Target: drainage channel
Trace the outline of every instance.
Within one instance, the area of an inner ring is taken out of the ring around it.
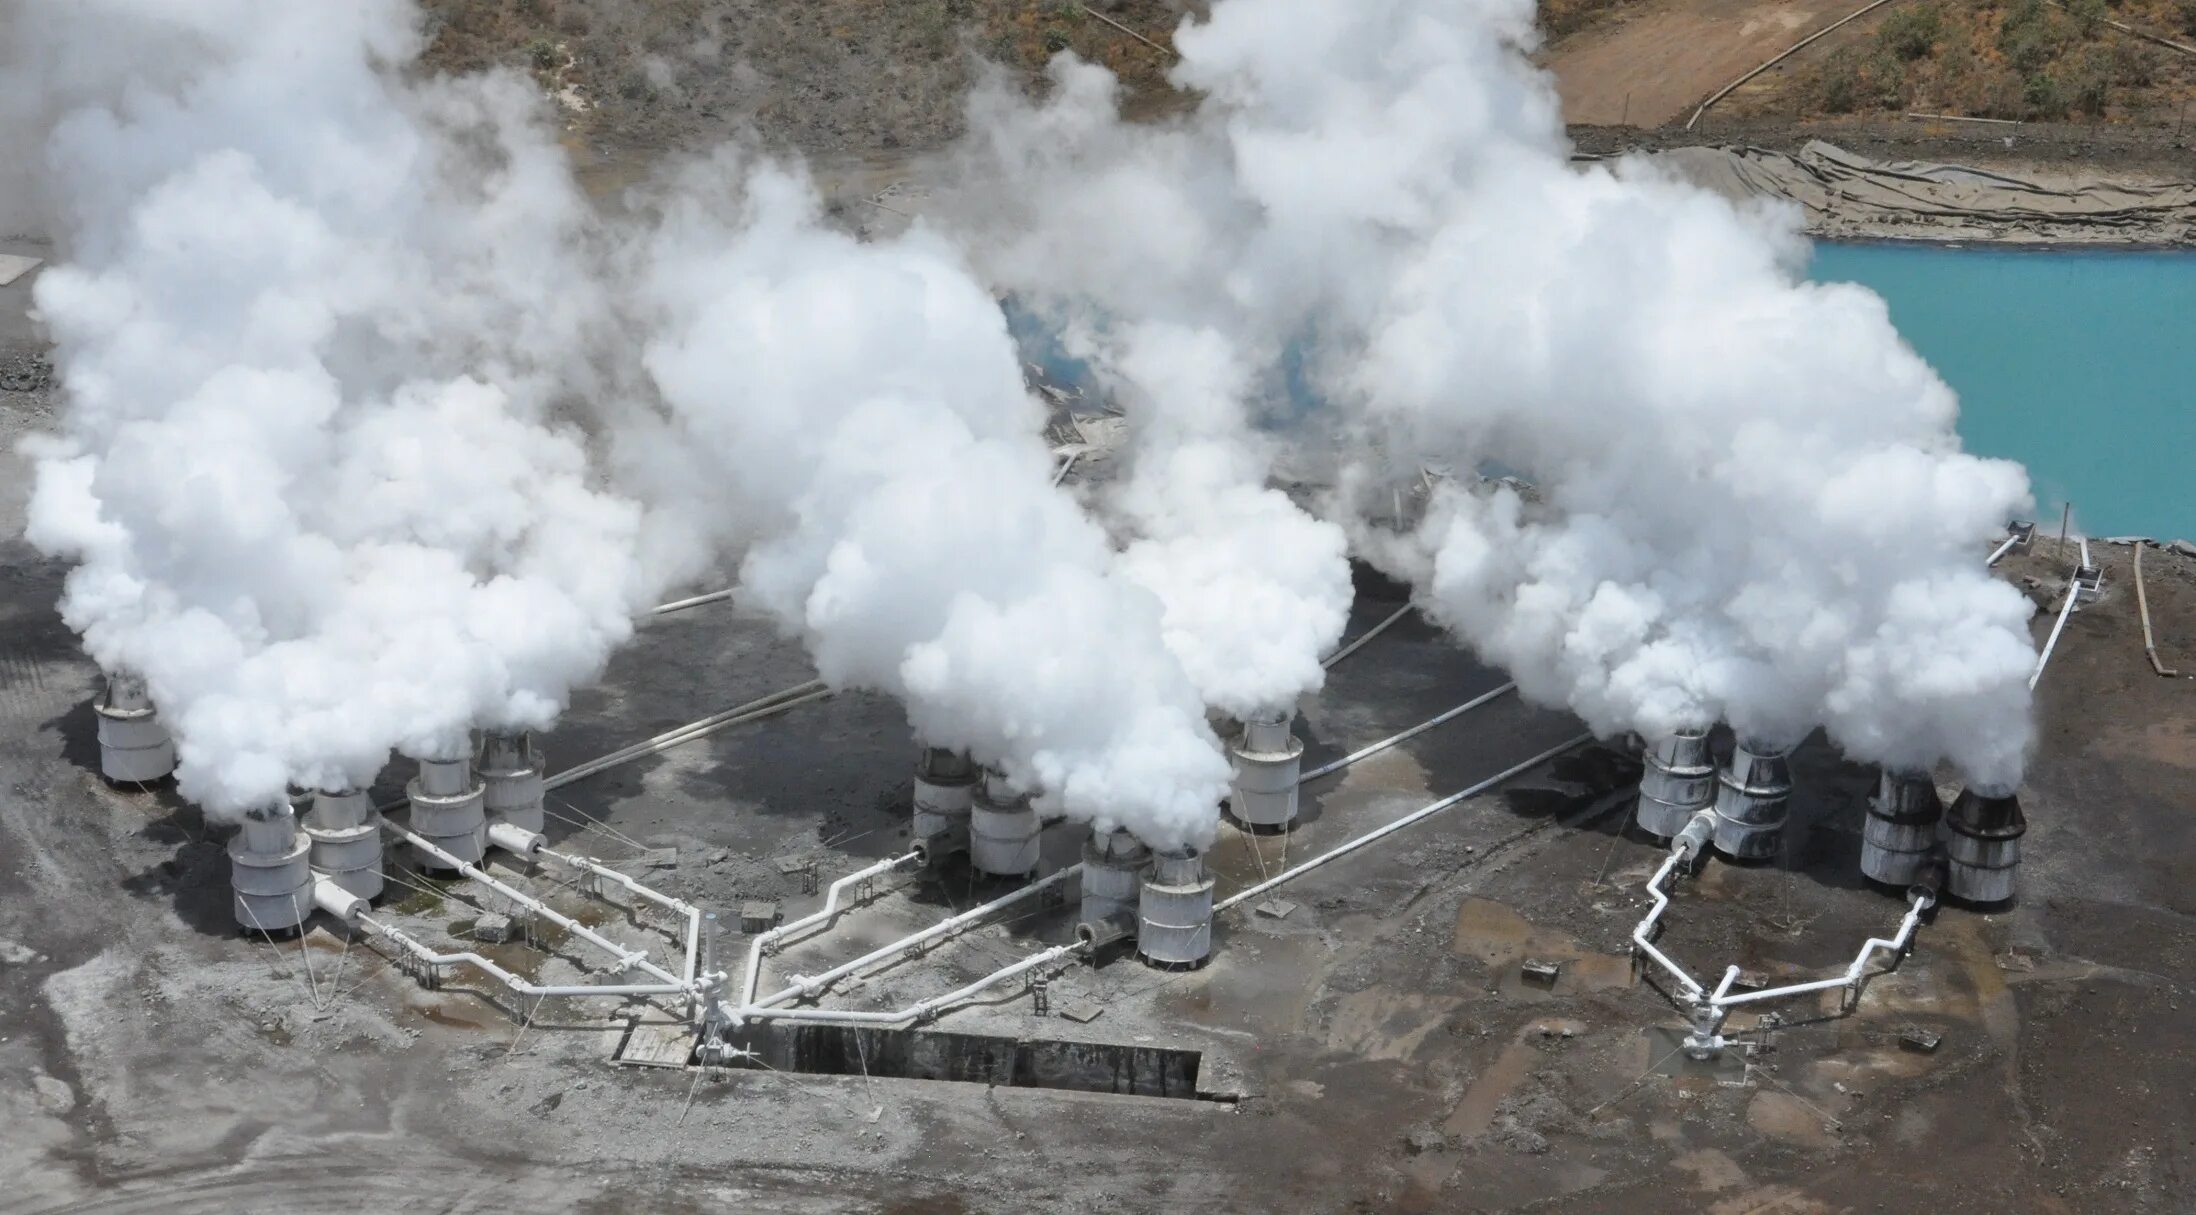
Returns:
[[[1203,1052],[1183,1049],[853,1025],[769,1022],[748,1027],[732,1036],[731,1044],[753,1053],[729,1066],[772,1069],[782,1072],[939,1081],[1136,1096],[1229,1102],[1231,1097],[1197,1091]]]

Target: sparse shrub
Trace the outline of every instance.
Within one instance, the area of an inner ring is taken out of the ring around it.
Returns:
[[[2072,23],[2040,0],[2020,0],[2006,16],[1999,33],[1999,48],[2015,69],[2027,78],[2034,78],[2071,46],[2075,39]]]
[[[1901,60],[1912,61],[1926,57],[1933,51],[1942,32],[1942,15],[1935,3],[1924,3],[1913,7],[1896,10],[1884,23],[1879,32],[1879,45]]]
[[[1072,43],[1071,33],[1065,26],[1053,25],[1045,28],[1042,34],[1042,42],[1047,53],[1058,53],[1068,49]]]
[[[2196,0],[2180,0],[2177,9],[2178,20],[2183,31],[2192,35],[2196,35]]]
[[[2111,52],[2099,46],[2089,46],[2071,58],[2064,71],[2067,104],[2075,111],[2095,117],[2103,116],[2110,99],[2110,91],[2117,74],[2117,65]]]
[[[1814,88],[1816,103],[1825,113],[1846,114],[1893,107],[1899,104],[1904,94],[1904,71],[1897,57],[1880,49],[1873,53],[1864,53],[1854,48],[1840,48],[1824,61]]]
[[[2063,117],[2067,112],[2065,92],[2055,77],[2047,71],[2039,71],[2024,77],[2022,99],[2026,117],[2034,119],[2051,119]]]
[[[2096,36],[2107,13],[2106,0],[2066,0],[2066,10],[2074,20],[2076,30],[2082,38],[2088,39]]]
[[[525,49],[528,60],[537,71],[552,71],[559,63],[560,56],[554,43],[548,39],[543,37],[534,39],[528,43]]]
[[[2162,67],[2161,53],[2150,44],[2123,39],[2112,43],[2113,77],[2116,83],[2131,87],[2146,88],[2156,84]]]

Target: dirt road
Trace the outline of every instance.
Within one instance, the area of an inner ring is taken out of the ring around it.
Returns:
[[[1854,7],[1848,0],[1651,0],[1617,18],[1602,22],[1552,47],[1542,59],[1555,76],[1567,123],[1653,127],[1684,118],[1708,94]]]

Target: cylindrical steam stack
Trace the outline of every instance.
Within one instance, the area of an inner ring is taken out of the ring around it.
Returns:
[[[1150,872],[1142,881],[1139,896],[1138,954],[1147,964],[1164,969],[1190,969],[1201,965],[1210,957],[1214,882],[1198,851],[1187,847],[1155,851]]]
[[[384,889],[382,822],[366,790],[350,789],[338,791],[319,791],[304,795],[302,820],[303,832],[308,842],[311,871],[351,894],[370,901],[379,897]]]
[[[484,734],[478,768],[484,787],[484,809],[492,822],[503,823],[537,835],[545,829],[543,762],[529,731],[504,732],[490,731]]]
[[[1727,766],[1718,774],[1714,843],[1717,849],[1733,859],[1762,859],[1774,856],[1780,843],[1787,816],[1792,785],[1787,757],[1793,748],[1756,739],[1740,739]]]
[[[1080,909],[1076,931],[1079,940],[1094,949],[1137,935],[1142,884],[1152,856],[1145,846],[1127,831],[1094,832],[1083,845]]]
[[[298,928],[314,908],[308,839],[299,833],[291,806],[256,807],[245,814],[239,831],[228,845],[231,868],[234,917],[243,931],[278,932]]]
[[[1943,826],[1948,862],[1947,887],[1954,896],[1975,904],[2003,903],[2013,897],[2021,857],[2020,841],[2026,830],[2025,818],[2014,790],[1971,784],[1959,794],[1946,814]]]
[[[1865,876],[1879,883],[1903,888],[1915,885],[1929,865],[1938,844],[1939,824],[1945,810],[1933,780],[1927,772],[1882,770],[1877,794],[1869,803],[1864,825],[1861,867]]]
[[[919,757],[914,783],[912,818],[912,846],[921,853],[926,864],[934,865],[950,854],[968,851],[970,844],[970,820],[979,773],[967,755],[942,748],[926,748]]]
[[[484,857],[487,841],[484,784],[475,777],[469,759],[420,759],[419,772],[405,787],[410,806],[410,829],[463,863],[476,864]],[[423,852],[417,859],[422,868],[446,872],[451,866],[446,860]]]
[[[1640,829],[1663,840],[1677,835],[1693,816],[1716,800],[1717,775],[1706,728],[1681,730],[1650,744],[1645,753],[1635,820]]]
[[[106,780],[117,783],[152,783],[172,775],[176,762],[174,742],[159,722],[143,678],[126,673],[107,676],[105,692],[94,704],[101,757],[101,771]]]
[[[1284,831],[1297,815],[1299,779],[1304,743],[1293,735],[1291,727],[1292,712],[1285,709],[1256,714],[1245,721],[1243,730],[1229,749],[1234,770],[1230,810],[1237,821],[1252,832],[1269,833]]]
[[[1026,878],[1039,866],[1041,822],[1028,794],[1015,792],[1002,773],[986,768],[983,773],[981,787],[974,793],[969,824],[969,851],[972,867],[979,873],[999,877]]]

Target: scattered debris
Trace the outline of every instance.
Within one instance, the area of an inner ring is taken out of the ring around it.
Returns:
[[[1255,914],[1275,919],[1286,919],[1299,905],[1289,900],[1275,898],[1262,901],[1254,905],[1252,909]]]
[[[1907,1026],[1899,1033],[1899,1042],[1902,1049],[1919,1054],[1933,1054],[1939,1049],[1943,1038],[1943,1034],[1921,1026]]]
[[[23,255],[9,254],[0,254],[0,287],[8,286],[43,263],[42,259]]]
[[[487,913],[479,917],[470,933],[475,941],[501,945],[512,939],[514,926],[511,917],[500,913]]]
[[[1104,1011],[1103,1005],[1087,1000],[1078,1000],[1063,1005],[1060,1009],[1060,1017],[1079,1024],[1087,1024],[1098,1018]]]
[[[1406,1133],[1404,1137],[1404,1149],[1407,1154],[1415,1156],[1431,1152],[1446,1150],[1448,1145],[1446,1137],[1438,1130],[1431,1127],[1417,1127]]]
[[[1521,977],[1526,981],[1545,987],[1553,987],[1557,981],[1561,970],[1561,963],[1527,958],[1520,965]]]

